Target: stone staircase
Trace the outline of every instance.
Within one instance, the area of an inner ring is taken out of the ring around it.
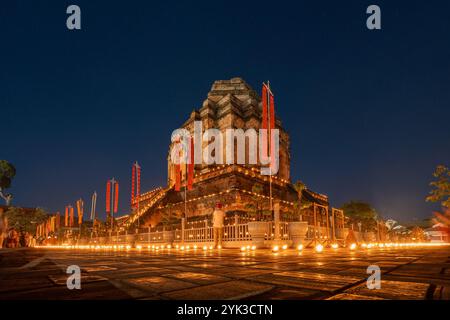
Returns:
[[[130,227],[150,209],[158,203],[165,195],[171,188],[170,187],[164,188],[159,187],[155,189],[140,196],[140,205],[139,210],[132,213],[125,226],[128,228]]]

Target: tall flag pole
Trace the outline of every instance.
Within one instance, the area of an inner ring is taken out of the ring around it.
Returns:
[[[133,163],[132,170],[131,188],[131,208],[134,209],[135,207],[135,192],[136,168],[134,164]]]
[[[97,194],[98,193],[94,192],[91,199],[91,211],[90,218],[93,222],[95,220],[96,214],[96,208]]]
[[[95,190],[94,192],[91,199],[91,209],[90,218],[92,222],[91,239],[92,237],[94,232],[95,226],[96,207],[97,195],[97,194]]]
[[[265,149],[263,154],[267,152],[267,154],[270,160],[269,187],[269,203],[270,209],[273,215],[273,207],[272,184],[272,170],[273,158],[275,151],[275,145],[272,140],[272,129],[275,129],[275,121],[274,100],[274,96],[271,90],[269,80],[267,83],[263,83],[262,92],[262,129],[267,129],[267,135],[264,135],[263,139],[267,141],[262,142]],[[267,136],[269,137],[267,140]]]
[[[79,225],[81,229],[81,226],[82,222],[84,213],[84,201],[82,199],[78,199],[76,204],[77,204],[78,223],[78,225]]]
[[[178,151],[179,162],[174,164],[175,174],[175,191],[180,191],[181,183],[181,150]],[[179,137],[178,140],[177,139],[176,143],[181,143]]]
[[[111,222],[110,221],[111,211],[111,181],[109,180],[107,181],[106,190],[106,207],[107,219],[107,223]]]
[[[190,139],[189,151],[188,155],[189,159],[187,166],[187,188],[188,190],[192,190],[193,187],[194,173],[195,166],[194,161],[194,139],[192,136]]]
[[[78,199],[76,203],[77,207],[78,222],[79,232],[80,237],[81,237],[81,233],[82,223],[84,211],[84,202],[82,199]]]
[[[106,192],[106,205],[107,221],[107,225],[111,225],[111,207],[112,209],[111,202],[111,195],[112,185],[111,180],[109,180],[107,181]]]
[[[139,214],[140,191],[140,184],[141,168],[138,163],[137,161],[133,164],[132,169],[132,177],[131,198],[131,208],[135,210],[136,210],[136,214]],[[137,217],[137,225],[139,229],[139,217]]]
[[[114,202],[113,214],[118,212],[118,202],[119,188],[119,184],[120,183],[116,182],[114,184]]]
[[[184,187],[185,194],[184,198],[185,202],[185,212],[184,217],[187,218],[187,190],[192,190],[193,188],[194,168],[195,170],[194,157],[194,139],[195,138],[191,137],[189,139],[188,152],[187,156],[185,158],[185,177],[184,182],[185,180],[185,189]]]
[[[136,193],[137,209],[138,215],[139,213],[140,200],[141,182],[141,168],[136,161],[137,170],[136,175],[137,173],[136,182]],[[138,218],[138,229],[139,227],[139,216]]]
[[[110,222],[111,230],[112,232],[114,225],[114,213],[118,213],[118,205],[119,187],[119,183],[113,178],[107,182],[106,191],[106,208],[107,218]]]
[[[72,228],[74,224],[74,209],[70,204],[69,206],[69,227]]]
[[[193,186],[194,170],[195,166],[194,161],[194,140],[191,136],[188,141],[187,153],[188,154],[181,158],[184,159],[184,163],[182,163],[184,167],[182,171],[183,171],[181,175],[183,181],[184,189],[184,200],[185,204],[184,216],[186,219],[187,215],[187,191],[192,190]]]
[[[68,218],[69,220],[69,206],[66,206],[65,209],[65,215],[64,226],[67,227],[68,227],[69,223],[68,220],[69,222]]]

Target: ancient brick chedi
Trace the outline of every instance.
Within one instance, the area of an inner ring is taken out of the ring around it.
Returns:
[[[193,189],[185,192],[183,186],[180,191],[175,191],[175,170],[170,158],[171,144],[168,155],[168,185],[146,193],[141,196],[139,206],[139,212],[131,216],[129,224],[133,224],[139,215],[140,225],[157,225],[163,215],[169,211],[171,215],[182,217],[186,211],[186,217],[201,216],[212,214],[216,202],[222,202],[224,209],[228,213],[246,215],[253,213],[255,205],[260,209],[269,210],[269,176],[261,175],[259,165],[237,164],[210,165],[202,164],[195,164],[195,171]],[[223,132],[227,129],[260,129],[262,120],[262,105],[260,96],[241,77],[232,79],[215,81],[201,107],[191,112],[189,119],[181,126],[193,134],[195,121],[201,121],[203,130],[214,128]],[[277,174],[272,176],[272,189],[273,201],[279,203],[282,212],[292,211],[298,196],[290,180],[290,142],[288,133],[283,128],[278,115],[274,124],[279,131],[279,169]],[[308,193],[310,200],[317,200],[324,203],[328,202],[327,198],[313,193]],[[249,144],[246,144],[246,160],[248,157]]]

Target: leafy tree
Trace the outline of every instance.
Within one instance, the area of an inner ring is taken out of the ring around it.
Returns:
[[[299,180],[293,184],[295,190],[296,190],[299,201],[300,203],[302,199],[302,194],[305,189],[306,191],[306,185],[301,181]]]
[[[424,240],[425,238],[425,233],[423,229],[417,226],[414,226],[411,231],[411,236],[412,240],[417,241],[419,242]]]
[[[12,164],[5,160],[0,160],[0,197],[2,197],[5,201],[7,206],[9,206],[11,202],[12,198],[12,195],[10,194],[5,193],[5,190],[9,188],[16,173],[16,169],[15,168]]]
[[[446,207],[444,207],[444,209],[442,213],[438,212],[434,212],[435,217],[433,220],[434,223],[443,225],[447,233],[450,235],[450,208]]]
[[[312,202],[311,202],[303,197],[303,191],[307,189],[306,185],[301,181],[299,180],[293,184],[294,188],[297,192],[297,199],[294,203],[294,220],[298,220],[299,219],[301,215],[303,210],[307,209],[312,206]]]
[[[344,214],[347,218],[349,224],[353,224],[356,228],[360,224],[363,231],[369,231],[377,229],[377,223],[378,215],[375,209],[367,203],[358,201],[351,201],[344,204],[341,209],[344,211]]]
[[[385,225],[387,235],[388,235],[391,240],[396,240],[400,235],[406,228],[398,223],[397,221],[392,219],[388,219],[388,220],[384,222],[384,227]]]
[[[48,219],[48,214],[44,209],[38,208],[34,210],[26,210],[22,208],[16,207],[11,207],[4,213],[8,221],[8,226],[14,228],[20,231],[26,231],[32,233],[36,232],[36,226],[41,223]]]
[[[398,226],[399,226],[398,222],[397,221],[392,219],[388,219],[385,223],[385,224],[387,228],[388,232],[392,231]]]
[[[437,180],[430,183],[430,184],[434,189],[430,193],[430,194],[426,199],[427,202],[437,202],[441,201],[442,206],[450,208],[450,172],[449,168],[448,168],[443,165],[438,165],[433,175]]]
[[[250,215],[255,217],[256,222],[261,220],[262,213],[262,209],[261,198],[256,194],[262,194],[263,190],[263,186],[261,184],[255,183],[252,187],[252,191],[255,195],[252,196],[253,203],[246,204],[246,208],[250,210]]]

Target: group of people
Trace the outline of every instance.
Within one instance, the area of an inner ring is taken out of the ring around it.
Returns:
[[[14,228],[8,226],[8,221],[5,215],[0,211],[0,248],[8,248],[31,247],[36,245],[36,239],[29,232],[23,231],[19,231]]]
[[[9,228],[6,232],[2,231],[2,235],[0,237],[0,248],[14,248],[27,247],[31,247],[35,245],[35,239],[29,232],[21,231],[20,232],[13,228]]]
[[[20,232],[13,228],[10,228],[6,234],[5,234],[1,237],[2,243],[0,244],[0,248],[17,248],[32,247],[34,246],[35,238],[28,232],[24,231],[20,231]]]

